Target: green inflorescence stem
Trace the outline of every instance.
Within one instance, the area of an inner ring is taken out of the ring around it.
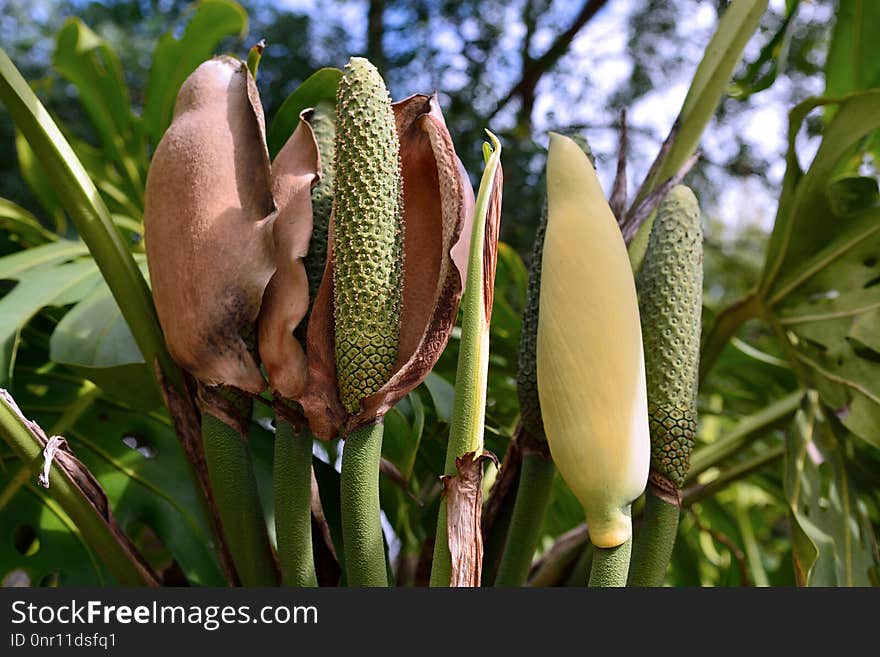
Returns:
[[[526,582],[537,545],[539,540],[556,470],[553,461],[539,454],[530,453],[523,456],[519,484],[512,516],[504,550],[495,581],[495,586],[521,586]]]
[[[341,511],[346,570],[348,585],[354,587],[383,587],[388,585],[387,571],[380,515],[379,486],[379,471],[384,425],[380,423],[359,428],[346,437],[342,457],[341,488]]]
[[[610,548],[602,548],[593,546],[593,552],[589,583],[589,587],[622,587],[626,585],[632,547],[632,538],[620,545]]]
[[[489,320],[486,305],[486,286],[489,282],[483,279],[486,254],[486,229],[491,198],[500,161],[501,146],[496,137],[487,131],[492,145],[484,143],[484,159],[486,163],[476,200],[468,259],[467,280],[461,304],[462,313],[460,346],[456,374],[456,389],[444,471],[447,476],[457,476],[456,459],[469,453],[482,453],[487,387],[489,348]],[[446,501],[441,498],[430,580],[430,586],[449,586],[452,572],[451,555],[448,542],[447,512]]]
[[[202,417],[202,434],[210,482],[234,563],[242,585],[247,586],[274,586],[278,584],[278,575],[257,488],[257,484],[249,450],[245,441],[238,431],[207,411]]]
[[[627,585],[634,587],[658,587],[662,585],[675,543],[680,513],[680,507],[661,499],[650,488],[646,494],[646,502],[640,531],[635,543]]]
[[[317,587],[317,580],[313,555],[311,525],[312,436],[307,429],[297,435],[289,422],[278,417],[275,441],[273,483],[275,503],[275,524],[277,545],[283,585],[294,587]]]

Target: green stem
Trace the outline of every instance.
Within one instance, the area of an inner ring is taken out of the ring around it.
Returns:
[[[646,495],[646,501],[640,530],[635,543],[627,585],[635,587],[658,587],[662,585],[675,543],[681,507],[660,499],[650,487]]]
[[[768,464],[783,456],[785,452],[784,444],[774,448],[763,451],[755,456],[724,471],[716,478],[706,484],[698,484],[685,489],[683,500],[683,506],[690,506],[704,499],[712,496],[720,490],[737,481],[761,469]]]
[[[446,455],[444,475],[458,476],[456,459],[470,453],[478,456],[483,452],[489,354],[489,327],[493,297],[496,244],[486,242],[487,238],[497,240],[497,232],[490,232],[489,211],[500,164],[501,145],[495,136],[487,130],[492,145],[483,143],[483,153],[486,164],[475,203],[468,260],[467,279],[461,303],[461,332],[456,377],[455,395]],[[441,498],[434,547],[430,585],[445,587],[450,585],[452,566],[448,538],[447,501]],[[498,222],[499,216],[495,215],[492,220]],[[491,271],[491,278],[484,278]]]
[[[113,531],[115,522],[112,516],[108,519],[82,491],[64,469],[53,464],[49,471],[50,485],[46,495],[49,500],[54,500],[69,518],[91,551],[95,553],[122,586],[159,586],[152,572],[143,566],[146,562],[136,554],[136,549],[126,538]],[[26,473],[36,473],[43,463],[42,454],[44,447],[45,434],[25,419],[12,398],[5,390],[0,389],[0,439],[6,442],[23,465],[22,476]],[[3,497],[15,491],[6,490]]]
[[[380,515],[379,488],[379,471],[384,425],[380,423],[359,428],[346,437],[342,457],[341,488],[341,510],[344,550],[348,585],[354,587],[383,587],[388,585],[388,581]]]
[[[278,582],[278,577],[258,492],[256,479],[249,450],[243,437],[238,431],[206,411],[202,417],[202,434],[210,483],[233,560],[242,585],[247,586],[275,586]]]
[[[628,538],[623,544],[610,548],[593,547],[592,563],[589,580],[589,587],[622,587],[626,585],[627,575],[632,547],[632,538]]]
[[[583,587],[583,582],[588,581],[592,566],[593,546],[587,540],[581,547],[579,556],[575,564],[571,567],[571,571],[564,582],[564,586],[569,587]]]
[[[742,324],[751,319],[758,317],[762,314],[762,299],[753,292],[728,307],[718,314],[706,337],[703,341],[700,358],[700,382],[704,380],[722,352]]]
[[[526,582],[540,536],[556,470],[553,461],[539,454],[523,454],[518,490],[504,550],[494,584],[501,587],[521,586]]]
[[[278,417],[275,441],[273,485],[275,501],[275,524],[277,545],[283,585],[294,587],[317,587],[312,544],[311,523],[312,435],[306,430],[299,434],[294,433],[292,424]]]
[[[726,435],[694,452],[687,477],[688,481],[695,481],[699,475],[730,457],[743,451],[750,444],[764,435],[770,430],[788,419],[799,407],[803,394],[803,390],[798,390],[775,401],[758,412],[744,418]]]

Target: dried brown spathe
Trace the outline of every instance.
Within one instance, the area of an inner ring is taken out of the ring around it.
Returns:
[[[310,315],[307,341],[309,380],[304,394],[300,399],[312,430],[319,438],[332,439],[341,430],[345,433],[377,421],[399,400],[426,377],[444,349],[455,321],[466,274],[466,263],[474,203],[473,191],[458,158],[435,97],[415,95],[393,105],[399,139],[404,191],[403,197],[405,233],[403,249],[403,293],[399,350],[389,381],[375,393],[364,398],[357,413],[347,413],[340,401],[336,379],[332,265],[334,252],[329,248],[325,274]]]
[[[284,256],[281,275],[292,288],[283,295],[287,306],[307,306],[307,290],[289,282],[295,278],[297,254],[305,250],[311,230],[310,186],[317,175],[318,161],[314,141],[307,127],[298,129],[271,168],[266,144],[263,112],[253,78],[241,60],[223,56],[202,63],[184,83],[178,95],[173,120],[157,148],[146,183],[145,236],[154,300],[171,355],[205,386],[229,386],[254,394],[265,390],[265,380],[242,334],[251,330],[260,311],[264,291],[276,269],[276,248]]]

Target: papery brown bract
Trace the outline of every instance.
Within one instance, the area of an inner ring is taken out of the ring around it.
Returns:
[[[332,439],[342,430],[346,435],[354,429],[379,421],[390,408],[426,377],[444,349],[455,321],[466,275],[466,262],[474,202],[473,190],[457,156],[435,96],[415,95],[393,104],[396,127],[400,142],[405,233],[403,248],[403,287],[398,354],[389,380],[376,392],[362,399],[358,411],[347,414],[340,400],[336,379],[332,263],[334,258],[331,239],[324,276],[310,315],[307,341],[309,380],[301,402],[313,433],[323,439]]]
[[[170,352],[175,361],[206,385],[227,385],[257,394],[265,387],[264,380],[240,333],[255,321],[265,287],[275,268],[271,226],[275,206],[270,189],[270,164],[265,142],[264,118],[255,85],[244,63],[231,57],[218,57],[200,65],[181,86],[171,124],[157,147],[148,175],[145,204],[145,237],[154,301]]]
[[[307,370],[305,352],[293,333],[307,313],[309,302],[308,277],[303,261],[308,251],[313,226],[312,217],[311,188],[317,178],[316,163],[319,157],[313,133],[307,121],[301,120],[300,124],[272,163],[272,190],[279,207],[273,230],[276,254],[277,269],[265,291],[258,322],[259,353],[273,391],[285,399],[296,399],[301,395],[307,379]]]

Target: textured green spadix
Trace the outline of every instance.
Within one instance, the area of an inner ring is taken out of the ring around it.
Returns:
[[[334,146],[336,133],[335,122],[335,109],[330,103],[320,103],[314,110],[309,120],[318,147],[321,169],[321,177],[318,183],[312,190],[311,196],[313,213],[313,230],[310,240],[308,253],[304,261],[309,283],[309,298],[314,299],[323,276],[327,253],[328,229],[332,207],[335,175]]]
[[[650,428],[652,443],[651,469],[681,488],[687,473],[696,433],[699,356],[702,294],[702,235],[698,202],[691,190],[684,186],[677,186],[670,191],[660,206],[651,233],[645,258],[637,279],[645,356]]]
[[[542,257],[547,223],[547,205],[545,200],[536,230],[531,256],[525,306],[523,314],[518,356],[517,389],[519,400],[522,425],[531,436],[545,440],[545,432],[541,413],[537,382],[537,365],[536,361],[538,322],[541,282]],[[594,164],[594,157],[587,140],[579,135],[567,135],[574,141]]]
[[[402,287],[402,179],[399,156],[399,143],[389,94],[377,69],[365,58],[352,58],[346,67],[338,89],[335,152],[334,226],[333,231],[334,264],[333,271],[336,368],[341,401],[348,412],[356,412],[362,399],[378,390],[389,378],[398,352]]]

